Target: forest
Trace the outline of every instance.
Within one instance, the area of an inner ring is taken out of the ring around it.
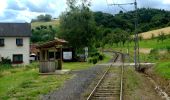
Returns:
[[[59,25],[57,26],[47,25],[49,26],[41,25],[32,29],[32,35],[33,33],[31,40],[32,43],[40,43],[54,39],[54,37],[57,37],[62,38],[68,41],[69,41],[69,45],[76,49],[82,48],[86,46],[90,47],[91,48],[95,48],[104,47],[106,43],[110,45],[114,44],[118,45],[120,44],[124,45],[126,42],[134,33],[135,11],[131,11],[127,12],[120,11],[119,13],[114,15],[102,12],[94,12],[90,10],[90,6],[88,2],[82,1],[82,4],[78,5],[75,5],[73,1],[70,5],[68,1],[68,10],[62,13],[59,17]],[[137,17],[138,23],[137,32],[140,33],[156,29],[165,27],[170,26],[170,11],[168,11],[161,9],[145,8],[141,8],[136,12],[138,12]],[[39,19],[40,15],[36,18]],[[133,37],[131,40],[133,41]]]

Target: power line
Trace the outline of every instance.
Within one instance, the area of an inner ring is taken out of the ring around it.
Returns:
[[[135,36],[134,40],[135,44],[134,51],[134,57],[135,69],[138,70],[139,70],[140,61],[139,60],[139,41],[137,29],[138,24],[138,20],[137,16],[138,18],[137,13],[137,1],[136,0],[132,3],[128,3],[118,4],[112,3],[114,4],[109,4],[110,6],[114,6],[112,5],[116,6],[116,5],[120,7],[122,9],[126,11],[128,11],[121,6],[128,5],[134,5],[135,9],[135,32],[134,36]]]

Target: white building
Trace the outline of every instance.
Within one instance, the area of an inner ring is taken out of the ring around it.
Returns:
[[[30,43],[31,31],[31,24],[27,23],[0,23],[0,60],[1,62],[3,56],[3,58],[7,58],[11,60],[13,64],[25,64],[23,65],[29,64]]]

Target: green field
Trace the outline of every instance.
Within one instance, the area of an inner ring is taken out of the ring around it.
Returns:
[[[31,28],[33,29],[38,26],[38,27],[42,25],[47,26],[52,25],[53,27],[57,27],[59,24],[59,20],[53,20],[49,22],[35,22],[31,23]]]
[[[5,66],[0,66],[1,69],[0,74],[0,98],[1,100],[12,99],[20,99],[24,100],[26,99],[33,100],[37,100],[40,96],[41,95],[48,93],[50,91],[54,90],[62,85],[64,82],[65,81],[72,77],[73,76],[67,75],[56,75],[42,76],[38,74],[38,71],[37,64],[32,64],[30,65],[25,67],[11,68],[6,69]]]
[[[76,70],[80,70],[87,69],[90,67],[94,66],[94,64],[86,62],[77,62],[79,63],[75,62],[72,62],[68,63],[64,63],[63,66],[64,69]],[[104,59],[104,60],[98,62],[97,64],[101,63],[105,63],[109,61],[112,57],[111,55],[106,55]]]
[[[162,42],[160,40],[158,43],[157,39],[143,40],[139,41],[139,44],[140,48],[148,48],[159,49],[163,49],[169,47],[170,47],[170,38],[168,38]],[[121,45],[120,47],[120,45],[117,47],[117,45],[113,44],[112,48],[114,49],[115,48],[119,48],[120,50],[120,48],[125,49],[127,49],[128,45],[128,43],[127,43],[123,46]],[[130,49],[133,49],[134,45],[134,42],[130,42],[129,45]]]
[[[169,79],[170,77],[170,51],[169,53],[170,47],[170,38],[168,37],[167,39],[162,42],[158,42],[157,39],[142,40],[139,42],[140,48],[140,62],[149,62],[156,63],[156,66],[154,68],[155,73],[157,73],[159,75]],[[110,47],[114,48],[112,49],[118,51],[123,51],[121,52],[127,53],[127,49],[128,45],[126,42],[125,46],[119,46],[121,45],[117,46],[114,44]],[[129,44],[130,50],[129,50],[130,52],[130,61],[133,62],[134,60],[134,42],[132,42]],[[145,51],[149,50],[149,52],[145,53],[141,51],[143,50],[147,50]],[[154,52],[150,53],[149,54],[150,50],[154,50]],[[109,46],[108,48],[110,48]]]
[[[159,62],[154,69],[155,72],[159,75],[167,79],[170,79],[170,62],[168,61],[169,62],[166,61],[164,62]]]
[[[51,91],[55,90],[59,87],[62,86],[65,81],[73,77],[73,75],[72,74],[60,75],[39,75],[38,70],[38,63],[33,63],[27,66],[13,67],[6,65],[0,65],[0,100],[12,99],[27,100],[25,99],[33,100],[37,100],[41,95],[49,93]],[[63,69],[77,70],[81,70],[89,68],[93,66],[95,66],[94,65],[87,62],[74,62],[70,63],[63,63]],[[106,56],[104,60],[97,63],[101,63],[108,62],[111,58],[111,56]]]

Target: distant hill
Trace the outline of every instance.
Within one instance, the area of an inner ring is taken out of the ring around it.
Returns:
[[[34,29],[37,27],[41,26],[42,25],[47,26],[52,25],[53,27],[57,27],[59,24],[59,20],[53,20],[49,22],[32,22],[31,24],[31,28]]]
[[[170,11],[163,10],[159,9],[143,8],[139,9],[138,10],[138,31],[139,33],[146,32],[152,30],[166,27],[170,26]],[[120,11],[119,14],[114,15],[106,13],[100,12],[94,12],[94,14],[95,20],[98,26],[102,26],[108,28],[114,29],[119,28],[126,31],[133,33],[134,31],[135,13],[135,11],[131,11],[127,12]]]
[[[156,38],[161,32],[165,34],[165,35],[169,35],[170,33],[170,27],[165,27],[167,28],[163,28],[159,29],[146,32],[142,33],[140,33],[140,37],[141,36],[145,39],[150,39],[152,36],[153,34]]]

